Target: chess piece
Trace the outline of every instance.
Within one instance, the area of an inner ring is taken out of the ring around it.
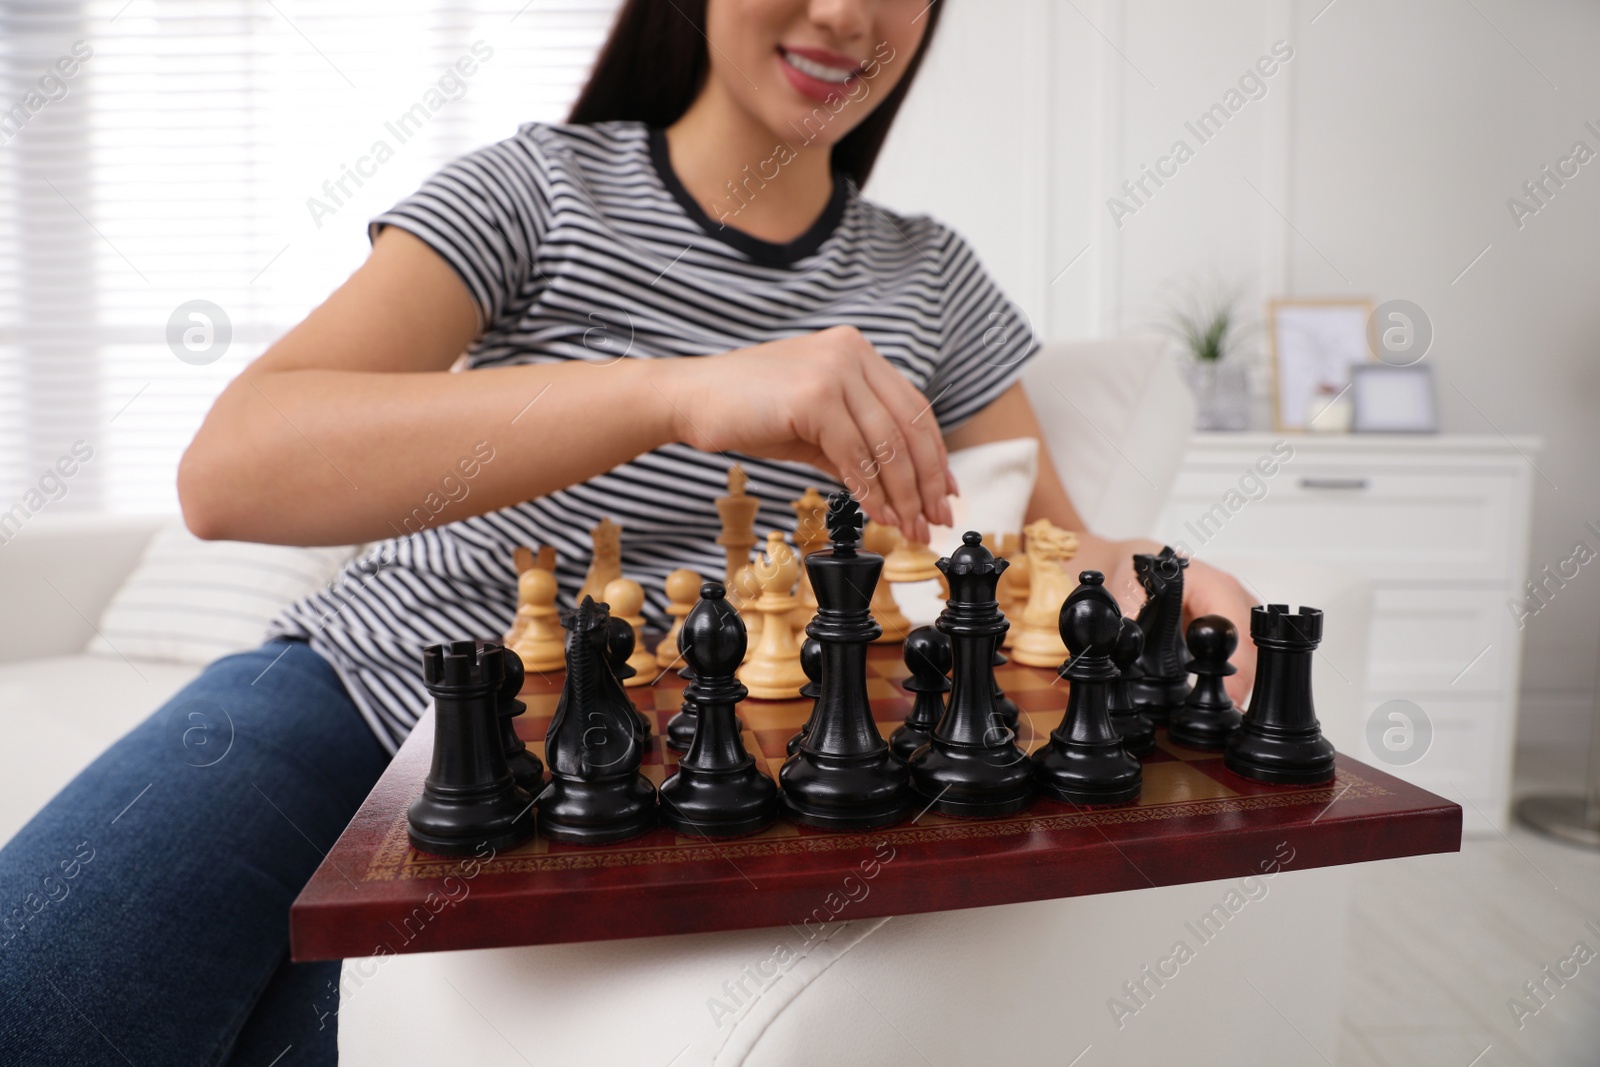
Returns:
[[[1238,644],[1238,632],[1232,621],[1221,615],[1208,615],[1194,619],[1187,628],[1187,645],[1192,657],[1185,668],[1198,679],[1185,702],[1172,716],[1169,725],[1169,738],[1180,745],[1201,750],[1221,750],[1228,738],[1239,726],[1242,716],[1227,693],[1224,679],[1238,671],[1229,661]]]
[[[744,563],[735,574],[728,591],[730,602],[739,613],[746,626],[747,638],[750,643],[745,656],[746,663],[754,653],[763,625],[764,616],[754,608],[762,593],[755,566],[750,563]]]
[[[526,679],[521,659],[509,649],[502,649],[504,660],[504,680],[498,693],[498,707],[502,744],[508,765],[517,784],[532,796],[537,796],[542,787],[544,770],[542,762],[527,747],[515,730],[514,718],[526,713],[526,704],[517,698]]]
[[[697,602],[698,591],[703,582],[701,576],[695,571],[679,568],[668,574],[664,588],[669,601],[666,610],[673,621],[666,634],[657,646],[655,656],[657,667],[664,669],[670,669],[680,664],[681,658],[678,641],[683,619]]]
[[[1004,634],[996,639],[994,652],[991,658],[991,673],[994,678],[992,701],[999,722],[1011,731],[1016,732],[1020,722],[1020,710],[1014,701],[1010,699],[1001,686],[998,677],[998,669],[1006,665],[1010,660],[1000,651],[1004,641]]]
[[[1059,634],[1058,618],[1061,607],[1073,589],[1073,580],[1066,564],[1077,552],[1077,538],[1074,533],[1057,527],[1047,519],[1040,519],[1025,528],[1029,581],[1027,601],[1022,609],[1019,631],[1010,646],[1011,658],[1028,666],[1057,668],[1068,654]]]
[[[507,659],[502,646],[491,642],[460,641],[425,647],[423,654],[424,683],[434,702],[434,741],[430,767],[421,794],[408,806],[408,841],[418,850],[445,856],[473,855],[482,845],[498,851],[520,844],[534,833],[534,798],[518,786],[506,759],[502,738],[499,706]]]
[[[529,622],[529,618],[523,610],[527,602],[523,592],[521,576],[536,567],[536,558],[532,549],[526,546],[516,546],[513,551],[513,563],[518,576],[518,607],[511,626],[504,636],[503,647],[512,648],[519,641]]]
[[[622,576],[621,565],[621,527],[608,517],[603,519],[592,531],[592,556],[589,569],[577,595],[578,602],[587,596],[603,601],[604,589],[611,581]]]
[[[912,628],[910,623],[897,604],[889,581],[881,575],[872,594],[871,613],[883,631],[876,643],[893,643],[903,640]],[[893,552],[901,540],[900,534],[891,526],[869,521],[864,528],[861,544],[865,550],[886,557]]]
[[[639,676],[638,670],[630,661],[636,653],[635,629],[624,620],[611,615],[607,624],[607,635],[604,650],[605,660],[616,680],[625,687],[637,684],[632,680]],[[635,707],[640,743],[647,743],[654,727],[649,717]],[[653,659],[650,668],[654,668]],[[629,699],[629,706],[634,707]],[[647,677],[646,684],[651,680]]]
[[[749,561],[751,550],[757,542],[754,528],[761,501],[745,492],[748,478],[739,463],[729,467],[727,475],[728,495],[714,501],[723,527],[715,543],[724,547],[726,560],[725,583],[731,586],[739,569]]]
[[[820,682],[822,666],[822,649],[820,643],[814,638],[808,637],[801,643],[801,664],[808,681],[799,691],[800,697],[812,701],[811,714],[801,728],[788,741],[786,747],[786,755],[793,755],[803,740],[811,725],[811,717],[815,715],[817,697],[820,695]]]
[[[739,679],[749,690],[749,695],[763,699],[780,700],[795,699],[806,678],[800,663],[799,647],[789,623],[788,615],[797,607],[793,591],[800,567],[797,557],[785,540],[782,531],[773,531],[769,536],[766,556],[754,570],[761,592],[753,607],[762,619],[757,647],[739,671]]]
[[[870,612],[870,597],[884,563],[882,556],[857,549],[863,517],[858,503],[842,491],[830,497],[827,519],[832,547],[805,560],[820,606],[806,633],[821,646],[822,663],[815,708],[803,741],[780,769],[781,803],[785,816],[798,823],[827,830],[856,831],[891,825],[909,814],[911,799],[906,765],[892,756],[873,719],[866,684],[866,648],[881,632]]]
[[[799,605],[790,616],[791,627],[796,631],[802,631],[816,611],[817,603],[809,581],[809,576],[803,566],[804,557],[827,546],[828,539],[824,518],[826,500],[814,486],[808,486],[801,498],[791,502],[797,520],[793,539],[795,548],[802,563],[796,595]]]
[[[520,624],[520,635],[512,647],[526,671],[542,674],[561,670],[565,663],[565,641],[559,618],[559,611],[555,603],[559,588],[554,573],[535,567],[519,573],[518,584],[519,596],[518,621],[513,630]]]
[[[941,814],[970,817],[995,817],[1020,811],[1030,803],[1034,789],[1028,756],[1016,743],[1014,731],[1003,726],[994,703],[993,656],[1007,625],[995,598],[997,583],[1009,563],[992,555],[977,532],[964,533],[962,546],[937,564],[950,583],[951,595],[935,626],[951,639],[953,661],[951,698],[928,743],[914,752],[910,762],[913,788],[924,803]]]
[[[656,657],[645,648],[641,638],[645,624],[643,615],[644,593],[640,584],[628,578],[617,578],[606,585],[604,597],[614,623],[620,620],[630,627],[635,648],[626,660],[634,673],[623,682],[628,687],[649,685],[654,681],[657,673]]]
[[[577,609],[567,614],[567,658],[565,683],[546,737],[545,753],[551,777],[540,806],[540,832],[556,841],[598,845],[634,837],[656,826],[655,786],[639,772],[645,749],[638,730],[639,717],[607,661],[606,647],[612,631],[607,607],[586,596]]]
[[[1155,730],[1153,725],[1133,702],[1130,688],[1132,679],[1137,675],[1137,660],[1143,646],[1143,633],[1134,618],[1123,616],[1118,634],[1110,654],[1113,665],[1118,669],[1118,679],[1112,683],[1108,699],[1109,714],[1126,750],[1135,757],[1147,754],[1155,749]]]
[[[696,675],[687,689],[698,710],[698,724],[688,753],[678,761],[677,770],[660,788],[662,823],[681,834],[703,837],[728,837],[754,833],[769,824],[777,815],[777,786],[745,748],[734,708],[748,692],[735,678],[747,638],[737,612],[726,602],[724,585],[713,582],[702,585],[700,601],[684,620],[683,653]]]
[[[944,694],[950,691],[951,684],[947,676],[952,664],[952,651],[949,637],[932,625],[913,629],[904,641],[903,660],[912,674],[900,685],[914,696],[913,706],[901,726],[894,731],[889,742],[891,751],[902,760],[909,760],[915,751],[928,742],[945,709]]]
[[[1071,658],[1061,669],[1061,676],[1071,683],[1064,717],[1046,744],[1032,755],[1038,785],[1043,794],[1058,801],[1079,805],[1124,804],[1138,798],[1143,775],[1138,759],[1127,752],[1109,714],[1108,694],[1118,675],[1110,656],[1119,638],[1122,616],[1114,597],[1105,589],[1102,572],[1087,569],[1080,576],[1080,584],[1059,609],[1059,631],[1064,644],[1071,652]]]
[[[998,537],[998,546],[995,550],[996,555],[1006,558],[1010,563],[997,586],[997,601],[1010,626],[1002,640],[1002,648],[1012,648],[1018,635],[1022,613],[1027,603],[1030,585],[1030,564],[1022,543],[1023,539],[1020,533],[1008,533]]]
[[[1130,685],[1135,704],[1157,725],[1164,725],[1183,703],[1189,692],[1186,667],[1187,658],[1182,639],[1182,619],[1183,573],[1189,562],[1168,547],[1164,547],[1159,554],[1134,554],[1135,574],[1148,597],[1138,613],[1137,620],[1144,634],[1144,647],[1138,661],[1138,674]]]
[[[902,534],[898,534],[895,546],[884,558],[883,579],[891,583],[918,582],[939,578],[941,573],[938,568],[939,556],[925,543],[912,542]]]
[[[1321,642],[1324,615],[1319,609],[1303,607],[1292,614],[1287,605],[1254,606],[1251,617],[1251,635],[1259,654],[1249,709],[1225,745],[1225,766],[1249,779],[1274,784],[1315,784],[1331,780],[1335,774],[1335,754],[1332,745],[1323,738],[1313,704],[1311,677],[1313,653]]]
[[[679,709],[668,722],[666,732],[666,745],[675,751],[684,752],[691,746],[698,722],[698,709],[685,686],[680,702]],[[678,672],[678,676],[688,682],[692,682],[695,676],[692,667],[686,663]],[[678,640],[680,659],[683,654],[682,631],[680,627]]]

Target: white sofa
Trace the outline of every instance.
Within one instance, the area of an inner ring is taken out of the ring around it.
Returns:
[[[840,923],[831,937],[808,944],[783,929],[347,961],[340,1019],[341,1058],[350,1063],[746,1064],[754,1067],[825,1062],[1071,1064],[1091,1044],[1083,1064],[1141,1063],[1179,1054],[1189,1063],[1301,1062],[1307,1039],[1324,1052],[1334,1048],[1345,875],[1336,869],[1294,872],[1274,880],[1258,904],[1119,1028],[1107,1003],[1183,937],[1183,924],[1213,906],[1233,883],[1212,883],[909,917]],[[55,516],[44,512],[0,550],[0,649],[0,840],[7,839],[74,774],[198,672],[197,666],[87,654],[96,620],[164,519]],[[1090,527],[1121,537],[1150,531],[1175,474],[1192,420],[1191,401],[1157,343],[1126,341],[1048,346],[1025,377],[1058,469]],[[1323,567],[1252,564],[1252,578],[1272,599],[1321,606],[1329,615],[1322,655],[1340,667],[1316,674],[1318,712],[1337,747],[1352,749],[1359,721],[1371,594],[1364,584]],[[787,940],[798,961],[731,1017],[713,1018],[707,1003]]]

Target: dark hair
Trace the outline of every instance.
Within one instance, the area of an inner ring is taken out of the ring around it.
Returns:
[[[631,119],[656,128],[669,126],[684,114],[700,90],[709,67],[708,41],[705,34],[707,0],[627,0],[620,10],[609,35],[567,120],[575,125]],[[934,0],[927,11],[928,24],[922,41],[898,84],[868,116],[831,148],[831,163],[860,186],[865,184],[897,112],[911,86],[936,29],[944,3]]]

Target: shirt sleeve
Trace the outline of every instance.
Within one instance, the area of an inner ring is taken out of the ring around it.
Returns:
[[[537,272],[532,259],[547,227],[550,213],[548,170],[536,140],[526,132],[510,139],[481,148],[445,166],[412,194],[369,223],[369,237],[374,238],[385,226],[397,226],[422,240],[452,267],[466,286],[478,312],[481,332],[523,309],[532,298],[531,281]]]
[[[948,432],[982,410],[1016,381],[1026,363],[1040,348],[1039,342],[1025,313],[1004,295],[964,239],[949,230],[940,272],[944,296],[941,358],[929,382],[928,395],[941,428]]]

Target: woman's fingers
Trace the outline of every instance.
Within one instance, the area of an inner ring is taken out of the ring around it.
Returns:
[[[910,460],[921,512],[930,522],[949,527],[954,521],[949,499],[948,458],[942,434],[930,402],[902,375],[879,354],[874,351],[864,362],[865,379],[895,419],[906,449],[906,456],[895,456],[895,461]]]

